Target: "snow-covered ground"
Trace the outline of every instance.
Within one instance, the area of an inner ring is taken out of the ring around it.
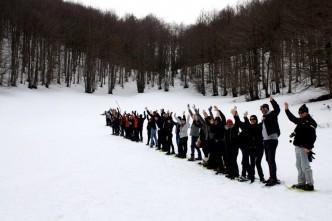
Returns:
[[[141,143],[134,143],[119,137],[110,135],[111,129],[105,126],[104,116],[99,115],[105,110],[118,103],[123,110],[143,110],[146,106],[152,109],[159,109],[163,107],[181,114],[188,103],[198,105],[201,110],[215,104],[230,118],[229,110],[236,104],[241,115],[246,111],[260,116],[259,107],[262,103],[267,103],[268,99],[252,102],[243,102],[243,98],[203,97],[191,89],[178,91],[163,92],[152,89],[143,94],[136,94],[134,86],[129,90],[116,89],[115,96],[107,95],[102,89],[91,95],[83,93],[81,88],[59,88],[31,90],[24,88],[0,88],[0,221],[73,221],[170,220],[178,221],[209,220],[332,220],[332,175],[331,171],[332,141],[331,137],[332,113],[325,105],[329,104],[332,108],[332,100],[307,104],[314,118],[319,124],[317,131],[318,138],[315,146],[316,159],[312,164],[315,182],[315,187],[318,191],[301,193],[288,190],[284,184],[268,188],[257,182],[251,184],[232,181],[203,168],[196,163],[175,158],[149,148]],[[296,183],[297,178],[294,150],[288,138],[294,127],[286,118],[286,114],[282,111],[279,118],[282,133],[277,151],[278,177],[286,184]],[[282,108],[285,101],[289,102],[291,111],[296,114],[299,106],[304,102],[323,93],[320,89],[309,89],[297,94],[274,97]],[[263,160],[264,172],[268,178],[267,163]]]

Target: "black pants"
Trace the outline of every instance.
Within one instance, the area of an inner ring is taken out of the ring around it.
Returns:
[[[191,157],[194,158],[195,156],[195,148],[198,154],[198,158],[201,158],[201,153],[200,149],[196,146],[196,142],[198,139],[198,137],[196,136],[192,136],[191,139]]]
[[[276,151],[278,143],[278,140],[264,140],[263,143],[264,148],[267,162],[269,167],[270,179],[277,181],[277,168],[275,159]]]
[[[180,138],[178,150],[178,155],[182,157],[186,157],[187,151],[187,145],[188,137],[182,137],[184,138]]]
[[[139,141],[141,141],[142,143],[143,139],[143,135],[142,134],[143,128],[139,127],[141,128],[138,128],[139,137]]]
[[[209,156],[210,150],[208,143],[205,139],[203,142],[202,140],[203,144],[202,147],[202,151],[204,155],[205,159],[206,158]]]
[[[157,133],[158,135],[158,144],[157,149],[161,149],[162,145],[163,143],[164,145],[164,135],[162,130],[160,129],[159,128]]]
[[[207,144],[209,148],[208,168],[213,169],[217,169],[219,167],[221,155],[218,149],[217,143],[213,140],[208,140]]]
[[[133,131],[133,136],[132,140],[138,142],[139,140],[139,132],[138,128],[134,128]]]
[[[241,145],[240,149],[242,154],[242,159],[241,163],[242,165],[242,169],[241,176],[246,177],[248,175],[249,175],[250,166],[249,161],[249,147],[245,145]]]
[[[124,136],[125,136],[125,127],[121,125],[120,124],[121,134],[119,135]]]
[[[172,134],[166,133],[165,134],[165,141],[163,146],[164,150],[168,152],[169,153],[170,153],[171,141]]]
[[[234,177],[238,177],[239,175],[239,170],[237,162],[237,160],[239,149],[236,145],[232,144],[226,144],[226,153],[227,157],[225,162],[226,164],[226,168],[229,175]]]
[[[254,179],[255,175],[255,168],[256,166],[257,170],[259,177],[261,180],[265,178],[264,177],[263,171],[261,166],[261,162],[264,152],[264,150],[262,146],[256,146],[252,148],[249,148],[249,154],[250,164],[249,177],[250,179]]]
[[[147,144],[149,144],[151,137],[151,128],[148,128],[147,126],[147,138],[148,136],[147,140]]]
[[[108,118],[106,116],[106,126],[111,126],[112,121]]]

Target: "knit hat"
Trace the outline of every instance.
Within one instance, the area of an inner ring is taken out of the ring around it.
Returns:
[[[299,108],[298,112],[301,113],[309,113],[308,107],[304,104]]]
[[[269,110],[269,105],[265,103],[266,104],[261,105],[260,109],[261,109],[265,108]]]
[[[230,125],[229,126],[233,125],[233,121],[231,119],[227,119],[226,124],[226,125]]]

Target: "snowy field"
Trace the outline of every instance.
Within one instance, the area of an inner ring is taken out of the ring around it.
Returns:
[[[202,97],[191,89],[178,91],[163,92],[149,89],[145,94],[136,95],[134,87],[129,90],[116,89],[114,97],[101,90],[94,94],[84,94],[81,87],[68,89],[60,88],[30,90],[23,88],[0,88],[0,221],[145,221],[150,220],[159,221],[258,220],[292,220],[332,220],[332,138],[332,111],[327,109],[326,104],[332,105],[332,100],[307,104],[311,113],[318,123],[316,149],[316,160],[312,163],[316,192],[295,192],[287,189],[286,185],[294,184],[297,180],[294,149],[287,138],[295,126],[287,119],[282,107],[285,101],[289,102],[291,111],[296,115],[299,106],[304,102],[323,93],[317,89],[304,90],[300,93],[274,97],[282,109],[279,119],[282,132],[277,151],[278,176],[285,184],[268,188],[257,182],[251,184],[232,181],[203,168],[196,163],[176,158],[150,148],[141,143],[134,143],[123,138],[110,135],[111,129],[105,126],[105,119],[100,114],[111,106],[115,107],[117,101],[123,110],[134,110],[143,111],[144,107],[158,110],[163,107],[181,114],[187,103],[196,104],[202,110],[211,105],[216,105],[230,118],[229,110],[236,104],[241,116],[246,111],[260,117],[259,106],[264,103],[268,103],[268,99],[247,103],[243,102],[243,98]],[[262,163],[266,179],[268,177],[268,168],[264,157]]]

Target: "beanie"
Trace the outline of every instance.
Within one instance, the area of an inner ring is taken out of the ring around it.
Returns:
[[[299,113],[309,113],[308,107],[304,104],[299,108]]]
[[[231,119],[227,119],[226,124],[226,125],[230,125],[228,126],[233,125],[233,121]]]

